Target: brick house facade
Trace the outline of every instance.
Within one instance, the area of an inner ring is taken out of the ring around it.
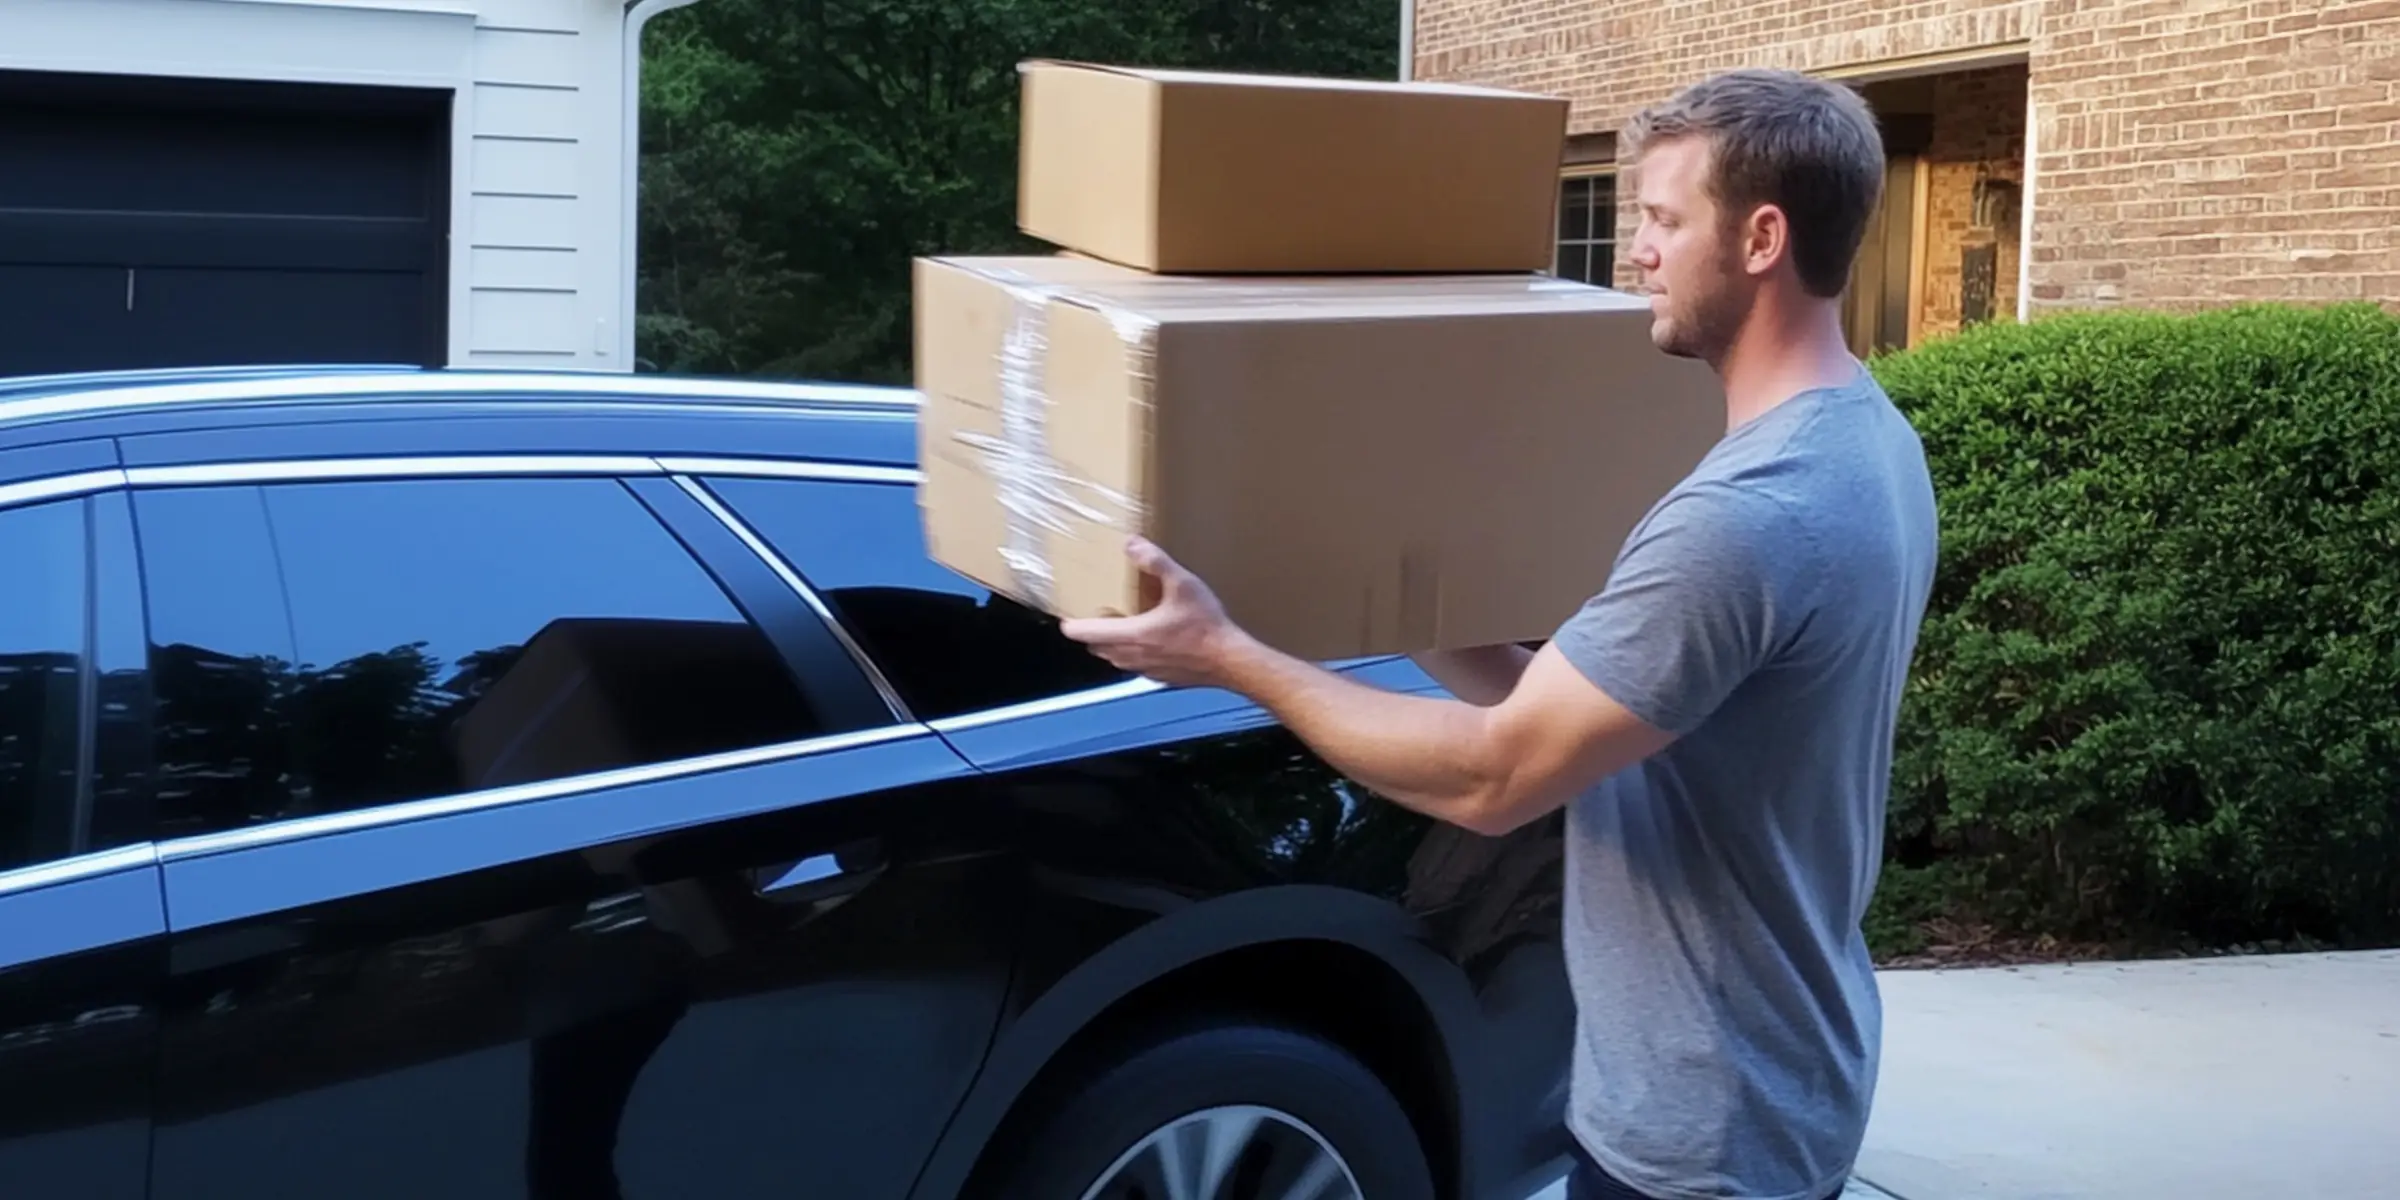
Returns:
[[[2117,305],[2176,310],[2246,300],[2374,300],[2400,308],[2400,0],[1415,0],[1410,27],[1412,77],[1503,85],[1565,95],[1574,101],[1561,204],[1560,274],[1632,282],[1613,239],[1634,222],[1616,187],[1615,129],[1636,109],[1709,72],[1742,65],[1778,65],[1842,79],[1860,88],[1883,120],[1891,163],[1884,206],[1860,259],[1849,310],[1858,347],[1907,344],[1983,319]]]

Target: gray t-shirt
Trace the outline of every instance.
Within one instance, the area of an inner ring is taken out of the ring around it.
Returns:
[[[1574,800],[1568,814],[1566,946],[1579,1013],[1570,1119],[1574,1132],[1609,1173],[1660,1200],[1814,1200],[1838,1188],[1855,1162],[1876,1084],[1881,1006],[1860,924],[1879,870],[1896,712],[1934,571],[1937,535],[1934,499],[1919,437],[1864,370],[1850,385],[1804,392],[1729,434],[1632,531],[1603,590],[1557,632],[1555,644],[1596,686],[1679,741]]]

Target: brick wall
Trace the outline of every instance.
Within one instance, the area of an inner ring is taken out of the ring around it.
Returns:
[[[2400,308],[2400,0],[1418,0],[1416,69],[1420,76],[1530,88],[1572,98],[1572,133],[1613,131],[1633,110],[1700,76],[1737,65],[1773,65],[1815,71],[2024,44],[2037,119],[2032,246],[2014,247],[2014,231],[1994,231],[2001,244],[1998,312],[2015,312],[2015,256],[2027,255],[2035,309],[2125,304],[2172,310],[2249,299],[2312,301],[2369,298]],[[1931,188],[1933,255],[1925,293],[1929,332],[1955,325],[1958,274],[1954,219],[1972,185],[1973,166],[1940,165]],[[2022,121],[2023,101],[1993,94],[1986,128],[1951,127],[1962,162],[1998,145],[1993,174],[2015,179],[2022,153],[2006,144]],[[1944,80],[1949,100],[1969,104],[1995,77]]]
[[[2172,309],[2241,300],[2400,299],[2400,0],[2048,0],[2033,57],[2032,86],[2038,114],[2032,293],[2036,308],[2123,304]]]
[[[1993,315],[2011,319],[2016,311],[2022,231],[2014,210],[1991,215],[1991,224],[1978,225],[1974,219],[1974,195],[1979,174],[1994,180],[2022,184],[2024,155],[2023,134],[2028,71],[2021,65],[1941,75],[1932,82],[1932,140],[1926,148],[1926,257],[1921,332],[1928,337],[1958,331],[1963,321],[1963,253],[1970,246],[1992,245],[1996,250]]]
[[[1845,64],[1945,53],[2016,42],[2032,36],[2031,11],[2042,0],[1417,0],[1416,71],[1423,78],[1500,84],[1571,97],[1573,132],[1611,131],[1640,106],[1714,71],[1740,65],[1769,65],[1814,70]]]

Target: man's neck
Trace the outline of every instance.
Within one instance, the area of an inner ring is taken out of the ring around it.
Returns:
[[[1761,304],[1717,367],[1726,394],[1728,431],[1743,427],[1797,395],[1813,389],[1847,384],[1861,367],[1850,351],[1840,323],[1839,309],[1832,303],[1816,302],[1788,306]]]

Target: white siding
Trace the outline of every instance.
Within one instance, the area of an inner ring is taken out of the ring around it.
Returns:
[[[571,291],[519,291],[486,287],[479,288],[472,329],[471,353],[572,358],[586,348],[575,344],[582,321],[578,294]]]
[[[573,195],[557,191],[561,181],[576,177],[583,148],[575,139],[525,138],[479,133],[475,135],[470,164],[476,189],[483,194],[529,196]]]
[[[472,249],[516,249],[579,252],[578,218],[584,206],[576,197],[496,195],[478,192],[467,209],[468,223],[472,229]]]
[[[476,77],[478,82],[511,84],[523,87],[576,91],[585,83],[576,56],[578,34],[530,31],[479,26],[476,39]]]
[[[481,0],[480,23],[489,28],[519,29],[569,33],[583,32],[584,6],[577,0]]]
[[[461,361],[497,365],[537,360],[540,365],[621,368],[623,356],[607,332],[619,295],[617,238],[619,198],[607,172],[614,170],[616,69],[600,70],[600,50],[616,46],[622,10],[618,0],[480,0],[475,37],[466,219],[468,308]]]
[[[557,250],[507,248],[476,248],[471,255],[471,277],[481,286],[498,289],[541,290],[573,293],[581,288],[580,263],[573,249]]]
[[[453,91],[450,336],[451,362],[629,369],[621,315],[632,273],[623,262],[622,0],[0,0],[0,68],[439,87]]]
[[[577,91],[540,89],[477,83],[470,92],[477,135],[554,138],[574,143],[586,115],[582,110],[583,100]]]

